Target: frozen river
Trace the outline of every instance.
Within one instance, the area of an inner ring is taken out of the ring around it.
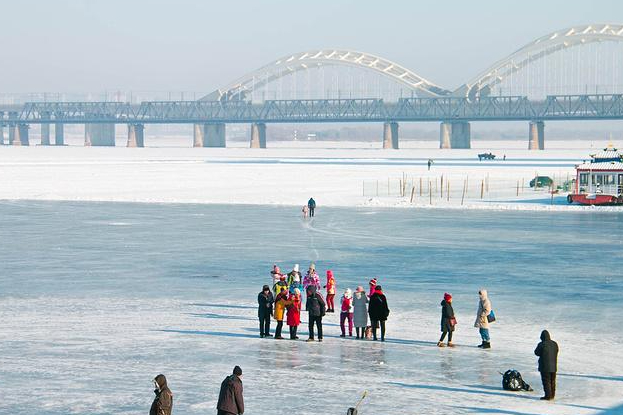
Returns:
[[[295,207],[43,202],[0,202],[0,384],[3,392],[0,414],[145,414],[152,400],[151,378],[165,372],[174,395],[174,414],[214,414],[219,384],[236,363],[243,368],[247,414],[343,414],[366,389],[370,393],[361,410],[361,414],[623,414],[620,308],[623,301],[623,213],[575,212],[538,212],[321,208],[313,221],[302,221]],[[338,314],[326,317],[324,344],[259,339],[255,299],[274,262],[289,270],[295,262],[305,269],[311,260],[323,274],[328,267],[335,272],[340,290],[365,284],[376,275],[385,289],[391,311],[386,344],[339,339]],[[554,403],[540,402],[541,388],[533,352],[542,329],[548,329],[560,345],[558,400]],[[487,287],[499,322],[492,327],[492,351],[478,350],[479,336],[473,325],[479,287]],[[459,325],[455,335],[456,349],[438,349],[440,301],[445,291],[452,292]],[[500,371],[516,367],[537,391],[518,394],[502,392]]]

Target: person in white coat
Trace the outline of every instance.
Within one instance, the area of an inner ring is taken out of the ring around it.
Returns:
[[[477,314],[475,323],[474,327],[478,328],[482,339],[482,343],[477,347],[487,349],[491,348],[490,341],[489,327],[490,325],[488,317],[491,313],[492,309],[491,303],[488,297],[487,289],[479,289],[479,302]]]
[[[354,324],[356,331],[356,338],[361,339],[365,338],[365,331],[368,324],[368,314],[367,305],[369,301],[365,291],[362,286],[358,286],[354,294],[353,300],[354,310]]]

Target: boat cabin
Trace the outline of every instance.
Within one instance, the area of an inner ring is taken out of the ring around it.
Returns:
[[[575,193],[568,196],[568,202],[571,203],[575,202],[583,204],[618,204],[623,203],[623,154],[616,149],[610,146],[599,153],[591,155],[591,160],[582,164],[576,166],[577,175],[575,189]]]

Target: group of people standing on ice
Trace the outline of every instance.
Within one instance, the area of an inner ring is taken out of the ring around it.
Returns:
[[[315,264],[311,263],[304,277],[300,273],[297,263],[289,273],[282,273],[278,266],[274,265],[271,273],[273,281],[272,291],[269,285],[264,285],[262,290],[258,295],[258,315],[260,327],[260,338],[273,337],[270,333],[270,320],[272,316],[277,322],[274,338],[281,340],[284,320],[289,327],[290,339],[297,340],[298,327],[301,323],[301,316],[303,301],[303,294],[305,294],[305,310],[308,314],[309,342],[315,341],[316,333],[318,341],[323,341],[323,328],[322,321],[326,313],[335,313],[335,299],[337,287],[336,278],[331,270],[326,270],[326,283],[322,285]],[[374,277],[369,283],[370,288],[367,294],[361,285],[354,292],[349,288],[344,291],[339,301],[341,337],[345,337],[348,327],[348,336],[352,337],[354,327],[357,339],[371,338],[377,340],[377,330],[380,326],[380,340],[385,341],[385,322],[389,315],[387,299]],[[326,298],[320,293],[324,287]]]

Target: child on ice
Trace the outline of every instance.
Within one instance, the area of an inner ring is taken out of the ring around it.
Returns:
[[[345,337],[345,321],[348,320],[349,330],[349,336],[352,337],[353,325],[354,306],[352,296],[352,292],[350,288],[347,288],[344,293],[341,299],[341,310],[340,317],[341,337]]]
[[[327,306],[327,312],[334,312],[334,301],[336,286],[336,282],[332,271],[328,269],[326,273],[327,281],[325,286],[327,294],[326,298]]]

